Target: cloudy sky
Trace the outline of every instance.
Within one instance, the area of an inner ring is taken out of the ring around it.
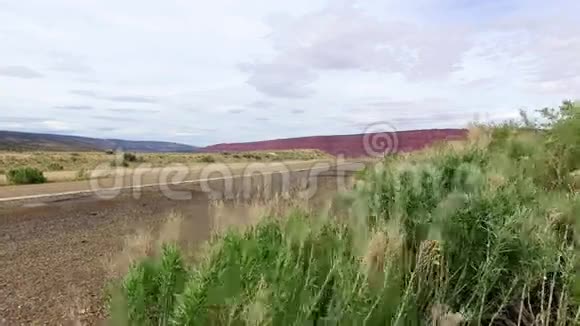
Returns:
[[[574,0],[380,0],[348,1],[296,0],[292,1],[254,0],[171,1],[145,0],[0,0],[0,130],[33,131],[113,138],[163,140],[199,145],[311,135],[361,133],[370,123],[386,121],[399,130],[422,128],[460,127],[473,120],[505,119],[512,117],[522,108],[529,110],[556,105],[563,99],[580,98],[580,1]]]

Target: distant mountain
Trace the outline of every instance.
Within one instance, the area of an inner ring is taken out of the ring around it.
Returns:
[[[420,130],[402,131],[384,134],[365,134],[321,136],[280,139],[240,143],[227,143],[208,146],[203,148],[176,143],[151,141],[133,141],[114,139],[105,139],[49,134],[16,132],[12,131],[0,131],[0,150],[11,150],[24,151],[28,150],[47,151],[100,151],[120,149],[127,151],[142,152],[229,152],[310,149],[317,149],[333,155],[343,155],[347,157],[358,157],[367,156],[372,152],[382,153],[386,147],[391,152],[407,152],[421,149],[439,141],[465,139],[468,130],[462,129],[430,129],[428,130]]]
[[[440,141],[464,139],[467,135],[467,129],[432,129],[428,130],[421,130],[401,131],[383,134],[366,134],[323,136],[304,137],[241,143],[227,143],[214,145],[199,149],[204,152],[243,151],[278,150],[307,149],[316,149],[321,150],[333,155],[343,155],[346,157],[359,157],[368,156],[373,152],[381,153],[388,148],[390,153],[397,152],[407,152],[421,149],[434,143]]]
[[[5,131],[0,131],[0,150],[16,150],[21,151],[28,150],[51,151],[100,151],[122,149],[126,151],[143,152],[190,152],[197,151],[198,147],[191,146],[177,143],[152,141],[133,141],[114,139],[104,139],[62,135]]]

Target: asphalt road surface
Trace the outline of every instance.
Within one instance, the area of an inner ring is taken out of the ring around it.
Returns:
[[[342,187],[352,172],[362,168],[361,164],[342,164],[337,168],[300,162],[289,164],[289,168],[261,167],[263,172],[240,178],[244,168],[235,168],[230,176],[223,177],[218,174],[204,175],[200,172],[191,172],[179,182],[158,185],[158,175],[152,173],[137,184],[130,178],[125,178],[121,186],[102,179],[105,186],[113,186],[113,196],[106,198],[93,192],[86,181],[72,183],[0,188],[0,325],[63,324],[78,322],[85,324],[97,324],[105,320],[104,287],[110,277],[107,261],[125,249],[127,237],[135,234],[137,230],[149,230],[155,235],[171,214],[182,216],[179,238],[193,248],[208,239],[214,224],[210,205],[216,199],[236,197],[240,200],[272,196],[278,193],[290,191],[308,193],[312,204],[321,203]]]

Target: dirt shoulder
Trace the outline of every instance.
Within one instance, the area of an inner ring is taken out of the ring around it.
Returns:
[[[166,197],[156,187],[145,189],[137,196],[133,193],[122,194],[114,199],[105,200],[90,196],[47,202],[35,202],[18,207],[0,206],[0,324],[13,325],[47,324],[52,325],[79,322],[83,324],[97,324],[106,317],[104,287],[112,278],[110,259],[126,250],[127,238],[139,239],[140,230],[146,230],[151,239],[157,238],[168,217],[176,214],[183,217],[183,223],[179,228],[179,241],[190,248],[196,248],[209,237],[215,216],[210,210],[212,199],[195,183],[178,185],[178,189],[192,194],[188,200],[173,200]],[[315,182],[317,186],[314,199],[336,193],[337,185],[336,171],[330,171],[315,175],[315,179],[310,178],[308,172],[290,172],[290,184],[295,187]],[[273,178],[270,191],[280,193],[282,180],[279,174]],[[227,215],[231,221],[239,221],[235,206]],[[244,186],[241,178],[234,178],[234,188],[239,189]],[[222,180],[214,180],[212,187],[218,188],[224,184]],[[260,191],[259,186],[252,188],[252,195],[258,195]]]

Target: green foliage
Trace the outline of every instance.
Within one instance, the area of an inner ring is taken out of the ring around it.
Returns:
[[[127,320],[130,325],[169,325],[173,314],[173,309],[177,295],[183,291],[185,283],[189,277],[189,273],[185,268],[181,255],[176,247],[172,245],[164,245],[161,260],[146,259],[133,266],[122,282],[120,297],[114,297],[112,301],[115,305],[116,314],[113,315],[114,321]]]
[[[10,184],[34,184],[45,183],[47,180],[44,175],[43,172],[37,169],[29,167],[24,167],[20,168],[13,169],[8,171],[7,175],[7,179]]]
[[[230,231],[213,239],[209,250],[201,261],[186,272],[178,252],[166,250],[160,260],[148,259],[134,266],[125,279],[121,292],[127,307],[124,318],[134,324],[211,325],[365,325],[423,325],[442,324],[441,319],[453,316],[470,325],[574,325],[580,323],[580,261],[578,257],[576,220],[580,215],[580,197],[567,181],[570,173],[579,168],[580,114],[574,104],[566,103],[558,110],[546,111],[544,115],[549,124],[546,130],[530,130],[531,121],[484,127],[489,142],[474,142],[461,149],[441,147],[425,155],[391,157],[359,174],[359,180],[354,190],[344,196],[345,218],[322,217],[296,212],[284,218],[268,218],[243,232]]]

